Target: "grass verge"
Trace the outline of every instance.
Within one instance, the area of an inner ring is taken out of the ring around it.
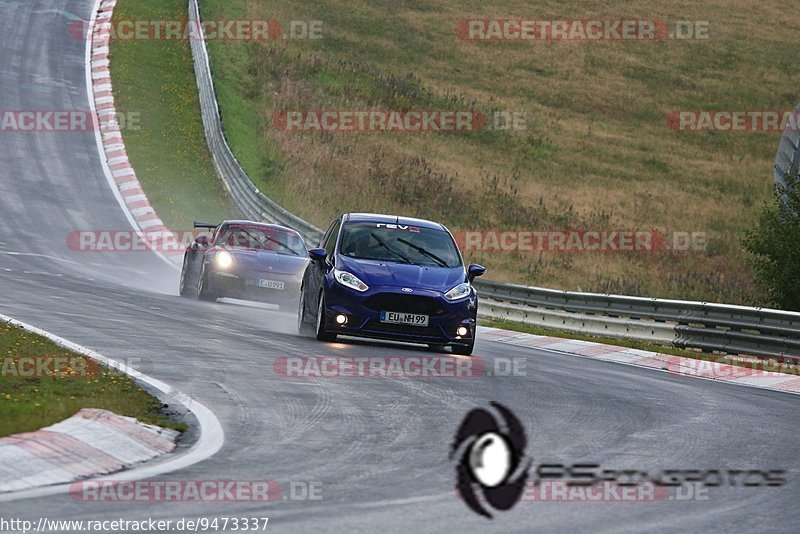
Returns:
[[[333,216],[344,211],[389,211],[441,220],[453,230],[655,229],[672,237],[674,231],[703,233],[699,251],[643,253],[473,253],[471,259],[488,265],[492,279],[564,289],[751,304],[762,303],[739,239],[756,220],[759,205],[770,196],[771,167],[779,134],[679,133],[667,127],[666,117],[672,110],[792,109],[796,102],[790,79],[795,44],[776,45],[769,20],[797,27],[778,0],[758,4],[731,0],[727,9],[683,2],[647,0],[611,9],[607,3],[545,0],[532,14],[528,2],[444,1],[432,6],[422,2],[356,4],[351,1],[200,0],[205,19],[274,19],[286,26],[292,21],[323,21],[322,40],[281,39],[265,43],[211,41],[209,47],[218,96],[232,148],[255,184],[290,210],[324,228]],[[709,40],[605,43],[541,42],[535,43],[465,42],[455,36],[455,22],[467,18],[549,16],[560,19],[627,18],[710,21]],[[523,111],[529,119],[527,132],[470,134],[292,133],[275,130],[272,117],[281,110],[346,109],[444,109]]]
[[[182,431],[187,429],[186,423],[173,421],[162,413],[162,404],[124,374],[98,366],[91,360],[62,348],[47,339],[7,323],[0,322],[0,409],[3,415],[0,419],[0,436],[36,430],[71,417],[82,408],[106,409],[119,415],[133,417],[143,422]],[[47,371],[35,369],[30,362],[48,358]]]
[[[622,347],[682,357],[733,365],[751,369],[755,369],[796,375],[800,374],[800,366],[790,365],[766,358],[758,361],[744,360],[722,354],[710,354],[688,349],[682,349],[669,345],[622,338],[617,338],[584,334],[497,319],[481,319],[478,323],[482,326],[497,328],[536,335],[577,340]]]
[[[289,28],[291,21],[323,21],[321,40],[211,41],[208,46],[227,137],[235,154],[256,185],[285,207],[321,227],[345,210],[394,212],[440,220],[454,230],[656,230],[670,241],[682,232],[698,233],[700,250],[621,253],[472,252],[469,259],[486,265],[493,279],[568,290],[764,305],[767,297],[756,286],[739,239],[757,220],[759,205],[769,197],[777,134],[674,132],[667,126],[666,115],[675,110],[793,109],[796,97],[789,78],[797,44],[775,46],[771,20],[797,27],[779,1],[769,0],[756,6],[742,0],[730,0],[731,10],[684,2],[647,0],[610,10],[606,3],[545,0],[536,12],[566,18],[690,20],[710,22],[710,39],[685,41],[580,43],[574,42],[505,43],[461,41],[454,32],[455,22],[475,16],[526,17],[531,8],[522,0],[499,3],[445,1],[433,6],[417,3],[355,5],[349,0],[278,2],[271,0],[200,0],[206,20],[274,19]],[[112,41],[112,74],[121,111],[143,110],[142,131],[125,135],[132,160],[154,205],[168,224],[183,226],[200,212],[218,219],[230,212],[230,205],[210,163],[201,126],[188,43],[184,41]],[[494,111],[524,112],[528,118],[526,131],[412,135],[394,133],[328,134],[280,132],[273,126],[274,113],[289,109],[466,109],[490,114]],[[114,19],[183,20],[186,15],[186,2],[173,0],[120,0]]]
[[[174,230],[190,230],[192,222],[199,219],[216,221],[239,216],[215,170],[205,139],[190,48],[188,40],[119,40],[111,39],[109,55],[116,109],[121,114],[132,114],[140,119],[136,125],[123,131],[123,136],[129,158],[151,203],[167,226]],[[187,2],[180,0],[119,0],[112,15],[115,21],[148,20],[184,20],[187,16]]]

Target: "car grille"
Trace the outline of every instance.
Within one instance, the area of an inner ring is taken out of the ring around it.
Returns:
[[[399,334],[426,337],[435,337],[437,338],[441,336],[441,331],[435,327],[424,327],[386,323],[382,323],[378,321],[369,320],[363,329],[371,331],[393,334]]]
[[[415,295],[410,295],[395,293],[378,293],[368,298],[364,303],[366,307],[376,311],[389,311],[422,314],[432,316],[440,316],[447,313],[438,298]]]

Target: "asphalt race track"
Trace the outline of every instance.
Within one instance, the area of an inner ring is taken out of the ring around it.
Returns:
[[[295,315],[233,304],[200,302],[177,297],[178,272],[152,253],[87,253],[68,250],[65,236],[72,230],[131,228],[104,177],[92,132],[34,133],[0,132],[0,312],[30,323],[119,360],[130,359],[141,372],[164,381],[197,398],[217,415],[227,433],[224,447],[213,458],[162,478],[166,480],[276,480],[286,487],[291,481],[322,482],[322,501],[188,503],[81,503],[65,495],[0,504],[0,517],[31,519],[175,519],[197,517],[269,517],[269,531],[380,532],[725,530],[796,531],[800,525],[800,413],[797,396],[680,377],[660,372],[478,341],[475,353],[490,363],[497,358],[525,358],[527,376],[435,379],[289,379],[275,375],[271,364],[281,356],[321,355],[372,356],[427,354],[420,348],[365,342],[323,344],[296,335]],[[608,468],[662,469],[785,469],[785,486],[710,488],[705,500],[642,502],[522,502],[490,521],[472,513],[456,496],[454,467],[447,456],[456,429],[468,410],[497,400],[513,410],[528,430],[528,453],[535,463],[599,463]],[[0,110],[87,110],[83,43],[68,35],[66,13],[88,20],[92,3],[88,0],[0,0]]]

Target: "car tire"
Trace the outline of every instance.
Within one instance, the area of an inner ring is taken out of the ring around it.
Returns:
[[[205,301],[215,302],[218,297],[214,294],[209,291],[208,286],[208,276],[206,272],[205,265],[201,269],[200,274],[198,278],[197,289],[197,295],[198,299]]]
[[[336,340],[337,334],[328,332],[326,328],[327,320],[324,292],[320,296],[317,314],[316,331],[316,339],[320,341],[326,341],[331,342]]]
[[[305,305],[305,291],[301,290],[300,298],[298,305],[298,334],[305,336],[309,336],[314,333],[314,330],[307,320],[307,317]]]
[[[196,296],[196,284],[193,285],[190,276],[188,261],[188,254],[185,254],[184,257],[179,284],[179,294],[183,297],[192,297]]]

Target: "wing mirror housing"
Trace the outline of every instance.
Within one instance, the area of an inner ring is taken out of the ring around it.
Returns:
[[[481,276],[486,272],[486,268],[480,265],[476,264],[470,264],[468,268],[468,279],[470,283],[476,278]]]
[[[310,249],[308,254],[312,261],[316,263],[321,264],[326,260],[327,256],[327,251],[323,248]]]

